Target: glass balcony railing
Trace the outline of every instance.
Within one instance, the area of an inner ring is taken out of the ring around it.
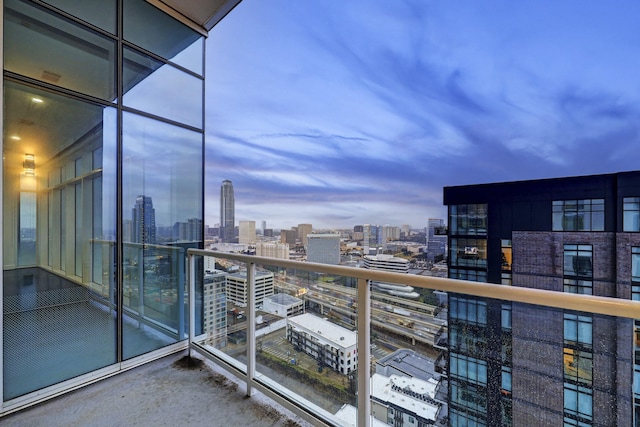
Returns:
[[[636,335],[635,318],[640,318],[640,302],[626,300],[489,284],[226,253],[189,249],[189,307],[195,307],[196,259],[212,256],[220,269],[204,271],[202,319],[189,309],[189,348],[214,361],[245,382],[248,397],[256,389],[315,424],[338,426],[410,425],[633,425],[637,392]],[[411,299],[395,296],[393,289],[410,287],[419,297]]]

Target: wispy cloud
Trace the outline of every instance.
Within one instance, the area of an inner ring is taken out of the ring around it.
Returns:
[[[360,0],[337,3],[317,1],[245,0],[210,34],[207,52],[207,222],[218,222],[218,190],[222,179],[232,179],[236,190],[238,217],[267,221],[274,227],[289,227],[303,221],[322,227],[375,223],[425,225],[427,217],[444,217],[442,186],[613,172],[637,168],[634,160],[640,155],[640,88],[634,83],[640,70],[640,58],[635,54],[640,46],[634,16],[638,16],[640,6],[630,0],[614,7],[599,4],[523,2],[517,5],[501,0],[456,3],[409,0],[395,2]]]

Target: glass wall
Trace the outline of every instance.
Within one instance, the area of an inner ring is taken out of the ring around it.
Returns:
[[[6,0],[4,6],[3,259],[3,400],[9,400],[162,347],[185,338],[185,248],[202,246],[203,188],[203,67],[204,41],[201,36],[142,0],[127,0],[119,11],[116,0],[80,3],[64,0],[41,2]],[[119,16],[123,16],[124,34],[118,34]]]

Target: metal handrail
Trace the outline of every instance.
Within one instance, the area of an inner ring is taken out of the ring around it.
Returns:
[[[640,317],[640,301],[598,296],[566,293],[562,292],[486,283],[473,282],[462,280],[404,274],[351,267],[297,261],[196,249],[188,249],[189,254],[227,259],[259,265],[267,265],[313,272],[345,276],[361,279],[408,285],[416,287],[489,298],[544,306],[634,319]]]
[[[357,423],[358,427],[370,427],[372,423],[370,394],[371,390],[371,376],[368,362],[371,355],[370,343],[371,337],[371,296],[370,281],[377,281],[488,298],[500,300],[628,318],[640,318],[640,301],[636,301],[596,296],[571,294],[562,292],[440,278],[388,272],[383,271],[255,256],[196,249],[188,249],[189,267],[189,348],[199,348],[194,344],[195,312],[195,256],[207,256],[237,261],[246,264],[249,301],[248,305],[247,359],[245,376],[247,396],[251,396],[253,389],[259,389],[280,403],[302,416],[312,416],[276,393],[268,387],[264,387],[255,377],[256,356],[255,351],[255,265],[270,266],[349,277],[357,279],[357,336],[358,358],[361,363],[357,363]],[[331,425],[318,418],[313,418],[318,424]]]

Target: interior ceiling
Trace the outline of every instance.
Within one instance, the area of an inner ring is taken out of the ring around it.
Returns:
[[[242,0],[150,0],[150,3],[160,3],[168,6],[181,14],[208,31],[212,29],[222,18],[238,4]]]

